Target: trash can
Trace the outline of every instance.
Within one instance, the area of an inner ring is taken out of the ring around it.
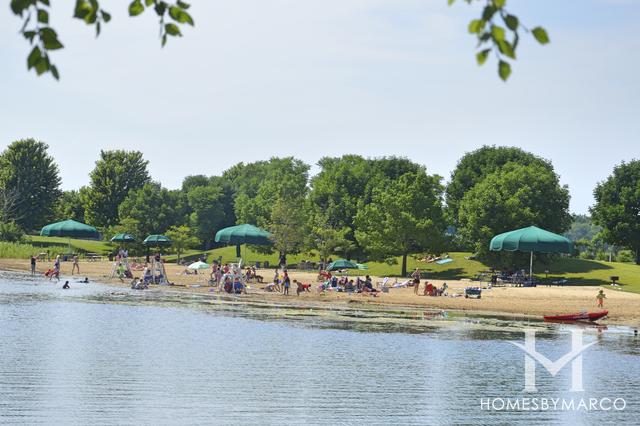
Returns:
[[[264,261],[264,268],[269,268],[269,263],[268,261]]]
[[[261,265],[261,262],[260,261],[256,261],[255,263],[255,267],[256,269],[260,269]]]

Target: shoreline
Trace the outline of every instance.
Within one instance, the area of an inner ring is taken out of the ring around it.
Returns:
[[[264,276],[264,284],[250,283],[247,295],[242,295],[236,300],[240,303],[265,302],[278,302],[301,308],[321,305],[336,308],[362,305],[384,309],[404,307],[414,309],[439,309],[474,315],[487,315],[512,318],[541,320],[544,315],[601,310],[596,307],[595,296],[599,289],[604,289],[607,296],[604,308],[609,310],[609,316],[600,324],[625,325],[636,328],[640,327],[640,294],[619,291],[607,286],[538,287],[531,288],[499,287],[483,290],[482,299],[443,296],[435,297],[415,295],[413,288],[391,288],[390,292],[374,297],[367,294],[317,293],[316,288],[315,272],[290,270],[290,277],[306,283],[312,283],[312,290],[297,297],[293,288],[289,296],[261,290],[271,279],[274,270],[259,270],[258,274]],[[153,286],[152,289],[167,290],[177,293],[210,293],[211,287],[205,284],[203,278],[208,275],[181,275],[185,267],[166,263],[168,279],[176,284],[169,286]],[[74,279],[87,277],[92,281],[99,284],[130,288],[129,281],[121,282],[116,278],[110,278],[113,262],[82,262],[80,266],[82,274],[73,275]],[[0,270],[30,273],[29,261],[20,259],[0,259]],[[447,280],[448,293],[461,294],[466,286],[479,286],[486,287],[486,283]],[[63,262],[61,266],[61,282],[70,278],[71,262]],[[41,276],[49,267],[49,263],[40,263],[36,269]],[[443,280],[427,280],[438,286],[442,286]],[[381,281],[381,277],[372,277],[374,283]],[[424,279],[420,288],[420,294],[424,286]]]

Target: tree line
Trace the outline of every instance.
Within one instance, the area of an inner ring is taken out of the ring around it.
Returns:
[[[19,239],[23,232],[37,232],[44,224],[71,218],[98,227],[106,239],[121,231],[143,238],[148,234],[167,233],[182,248],[211,249],[216,230],[239,223],[251,223],[271,231],[274,245],[265,249],[288,253],[315,250],[325,259],[333,255],[362,260],[385,260],[391,262],[399,255],[402,260],[402,273],[406,275],[406,260],[408,255],[468,249],[484,259],[493,260],[487,246],[492,236],[508,230],[534,225],[559,233],[567,231],[572,223],[569,207],[569,189],[561,184],[551,162],[518,148],[485,146],[461,157],[446,186],[441,176],[429,173],[425,166],[400,157],[367,158],[357,155],[320,158],[319,173],[311,177],[309,164],[291,157],[237,164],[217,176],[195,175],[185,177],[179,189],[168,189],[150,178],[147,162],[141,152],[120,150],[101,151],[86,185],[77,190],[61,191],[59,170],[45,143],[30,138],[13,142],[0,155],[0,240]],[[604,240],[633,250],[638,263],[640,247],[640,161],[618,165],[612,175],[595,189],[596,203],[592,209],[593,221],[600,226]]]

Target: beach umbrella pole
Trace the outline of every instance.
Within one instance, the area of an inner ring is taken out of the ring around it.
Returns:
[[[533,251],[531,251],[530,254],[530,280],[533,281],[533,275],[532,271],[533,261]]]

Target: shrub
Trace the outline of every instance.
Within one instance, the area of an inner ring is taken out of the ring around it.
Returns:
[[[633,252],[630,250],[621,250],[618,254],[616,258],[617,262],[634,262],[635,258]]]
[[[15,222],[11,221],[12,222],[0,222],[0,241],[11,242],[21,242],[24,236],[24,232]]]

